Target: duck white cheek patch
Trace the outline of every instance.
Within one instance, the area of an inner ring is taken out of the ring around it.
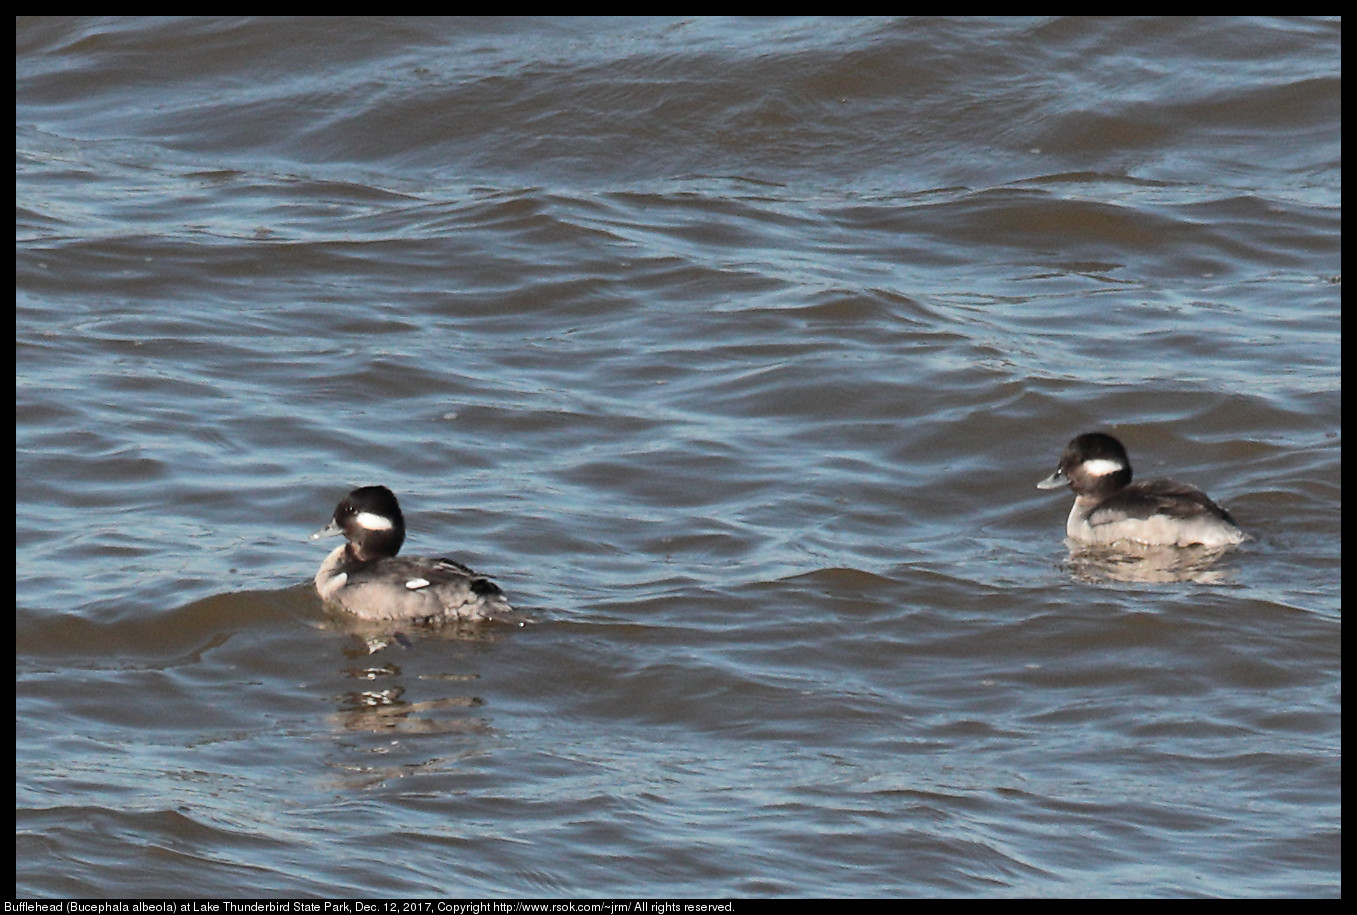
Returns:
[[[391,520],[382,516],[367,512],[359,512],[355,517],[355,522],[364,529],[377,531],[384,530],[390,530],[393,526]]]
[[[1118,461],[1107,459],[1093,459],[1085,462],[1082,466],[1085,473],[1095,476],[1100,476],[1112,474],[1120,471],[1124,469],[1124,465]]]

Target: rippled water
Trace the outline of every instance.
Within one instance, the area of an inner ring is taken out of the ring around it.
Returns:
[[[19,895],[1338,895],[1341,891],[1341,26],[1332,20],[490,19],[188,19],[19,19],[16,34],[16,882]],[[1070,497],[1036,490],[1070,436],[1096,427],[1119,434],[1140,471],[1201,484],[1255,537],[1194,581],[1121,581],[1080,564],[1061,542]],[[433,632],[367,631],[323,609],[309,580],[325,551],[307,539],[352,484],[395,489],[412,528],[407,551],[450,553],[493,575],[536,624]]]

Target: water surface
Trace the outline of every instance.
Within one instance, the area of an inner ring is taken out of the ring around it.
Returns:
[[[19,19],[16,34],[16,891],[23,896],[459,896],[1338,895],[1341,891],[1341,28],[1335,19]],[[1201,580],[1127,581],[1086,573],[1061,542],[1069,496],[1035,490],[1070,436],[1099,427],[1123,438],[1141,475],[1170,475],[1205,488],[1255,536]],[[431,633],[372,633],[326,612],[309,582],[325,551],[307,539],[350,486],[374,482],[398,492],[411,527],[407,552],[449,553],[494,576],[536,624]]]

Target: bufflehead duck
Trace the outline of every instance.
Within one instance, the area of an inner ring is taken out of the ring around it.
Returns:
[[[1213,547],[1239,543],[1247,538],[1231,516],[1195,487],[1163,479],[1132,483],[1132,469],[1125,450],[1117,438],[1097,432],[1078,436],[1065,447],[1054,474],[1037,484],[1038,488],[1053,489],[1068,484],[1077,496],[1067,522],[1066,534],[1071,540],[1095,543],[1127,541],[1164,546],[1186,546],[1196,544]]]
[[[354,489],[339,503],[328,526],[312,535],[312,540],[342,532],[347,542],[330,553],[314,577],[321,599],[365,619],[417,622],[501,620],[518,621],[498,585],[463,564],[444,558],[396,557],[406,535],[403,516],[393,492],[382,485]]]

